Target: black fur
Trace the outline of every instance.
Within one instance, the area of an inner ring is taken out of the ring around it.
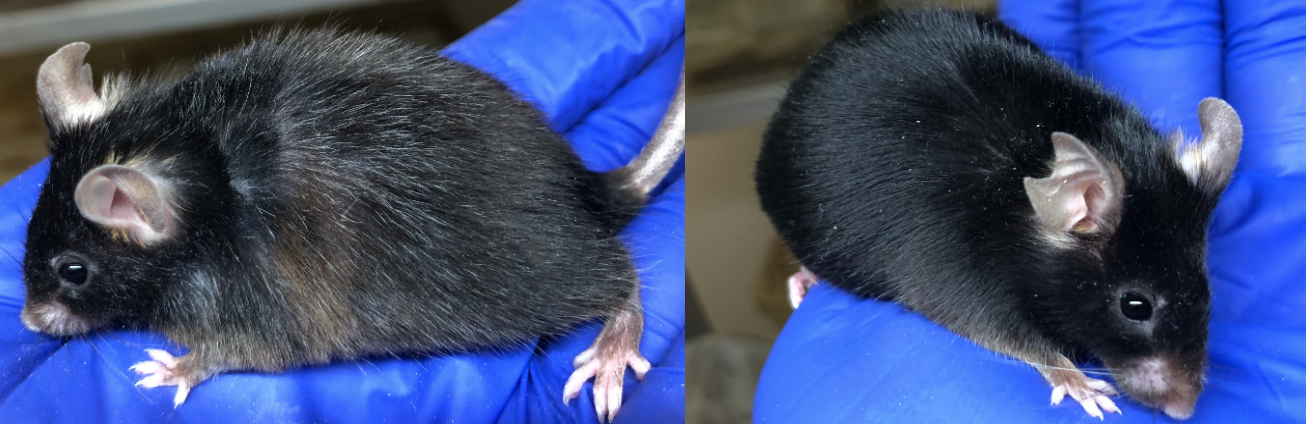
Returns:
[[[1029,41],[995,20],[963,13],[922,11],[881,14],[854,23],[816,55],[793,85],[766,132],[755,178],[763,207],[797,258],[824,281],[860,295],[894,299],[965,336],[1035,344],[1045,340],[1065,355],[1088,349],[1111,366],[1152,353],[1181,357],[1184,369],[1199,376],[1204,363],[1210,293],[1205,268],[1206,225],[1220,195],[1195,187],[1177,165],[1168,140],[1129,105],[1041,52]],[[1051,136],[1054,130],[1074,134],[1120,168],[1125,184],[1122,222],[1106,238],[1078,237],[1073,248],[1059,249],[1043,240],[1022,179],[1047,177],[1054,157]],[[1151,335],[1121,315],[1117,301],[1126,288],[1168,299],[1169,305]]]
[[[499,345],[562,332],[578,322],[614,312],[629,298],[637,277],[625,247],[614,237],[638,209],[603,182],[608,179],[584,168],[566,141],[548,128],[541,113],[487,74],[439,56],[436,51],[382,36],[318,31],[265,36],[246,46],[205,60],[180,80],[132,83],[100,120],[64,128],[52,124],[51,168],[30,225],[24,269],[30,303],[58,297],[75,313],[110,323],[159,328],[205,359],[199,367],[273,370],[340,357],[419,350],[454,350]],[[81,176],[110,159],[111,151],[120,163],[138,161],[161,175],[176,188],[181,235],[146,247],[119,240],[80,216],[72,194]],[[91,279],[82,290],[60,289],[49,260],[65,253],[78,255],[90,264]]]

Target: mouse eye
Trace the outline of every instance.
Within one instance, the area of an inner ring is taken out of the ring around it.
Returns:
[[[1125,292],[1120,299],[1120,308],[1122,313],[1128,318],[1133,320],[1146,321],[1150,319],[1152,315],[1152,306],[1149,300],[1141,294],[1134,292]]]
[[[80,285],[85,283],[87,279],[88,273],[87,267],[83,264],[75,262],[67,262],[57,265],[57,271],[60,277],[66,282],[75,285]]]

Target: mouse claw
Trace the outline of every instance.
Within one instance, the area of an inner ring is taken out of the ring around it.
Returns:
[[[1093,417],[1099,418],[1100,420],[1104,420],[1104,415],[1100,408],[1097,405],[1095,397],[1086,399],[1078,400],[1078,401],[1088,414]]]
[[[148,389],[165,385],[166,374],[158,374],[150,375],[136,382],[135,386]]]
[[[136,373],[144,375],[152,374],[156,374],[164,369],[164,365],[158,362],[153,361],[139,362],[128,369],[136,372]]]
[[[178,385],[177,391],[174,397],[174,408],[178,407],[184,402],[187,397],[190,390],[191,390],[191,385],[182,383]]]
[[[1095,397],[1096,402],[1100,405],[1103,410],[1107,412],[1112,412],[1118,414],[1122,414],[1122,411],[1107,396],[1100,395]]]

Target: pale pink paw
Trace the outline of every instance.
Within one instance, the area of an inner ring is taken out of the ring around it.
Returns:
[[[1068,395],[1079,403],[1089,415],[1104,420],[1103,410],[1119,414],[1122,413],[1109,397],[1119,394],[1110,384],[1104,381],[1088,378],[1080,374],[1079,381],[1067,381],[1053,387],[1051,403],[1057,405]]]
[[[175,373],[175,368],[178,360],[166,351],[155,349],[146,349],[147,354],[154,360],[136,363],[130,369],[146,377],[137,382],[136,386],[147,388],[153,388],[163,386],[178,386],[174,401],[174,407],[178,406],[184,402],[193,384]]]
[[[564,387],[564,404],[578,397],[585,382],[591,378],[595,379],[594,386],[594,405],[600,422],[612,422],[620,409],[622,398],[622,386],[625,369],[628,365],[635,374],[637,381],[642,379],[651,366],[647,360],[631,349],[616,349],[619,353],[597,356],[595,347],[591,347],[575,357],[574,364],[578,369],[570,376]]]
[[[793,308],[797,309],[810,287],[819,283],[819,278],[804,266],[800,271],[789,277],[788,281],[789,297]]]

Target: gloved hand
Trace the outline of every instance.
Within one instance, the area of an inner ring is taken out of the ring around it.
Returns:
[[[1238,112],[1245,130],[1240,162],[1210,225],[1208,262],[1212,288],[1208,384],[1189,423],[1259,422],[1306,422],[1306,305],[1306,251],[1299,247],[1306,238],[1306,145],[1306,31],[1299,23],[1306,19],[1306,5],[1272,1],[1014,0],[1000,3],[1001,18],[1054,55],[1138,105],[1159,129],[1182,127],[1190,136],[1199,134],[1196,116],[1198,101],[1207,96],[1224,97]],[[1049,404],[1051,389],[1032,367],[984,349],[894,303],[860,299],[824,284],[813,287],[776,342],[764,371],[755,402],[755,422],[1095,422],[1076,403]],[[1171,422],[1170,418],[1131,400],[1116,399],[1123,415],[1107,414],[1107,422]]]
[[[158,333],[134,331],[101,332],[66,340],[31,333],[17,319],[25,298],[20,263],[28,219],[49,166],[44,162],[0,188],[0,274],[0,421],[9,422],[379,422],[597,422],[589,384],[569,406],[562,405],[563,385],[573,370],[572,359],[593,341],[602,323],[593,321],[562,337],[541,340],[535,348],[489,350],[446,355],[342,361],[275,374],[233,372],[219,375],[194,388],[185,404],[174,410],[171,389],[139,389],[132,385],[140,378],[127,367],[146,359],[143,348],[185,351]],[[568,1],[526,0],[447,48],[446,55],[493,73],[545,111],[555,129],[568,136],[587,165],[596,170],[613,169],[632,159],[653,133],[676,87],[684,56],[684,1]],[[683,422],[684,382],[684,165],[667,177],[670,182],[623,234],[641,277],[645,325],[640,351],[654,366],[640,383],[627,372],[624,404],[617,422]]]

